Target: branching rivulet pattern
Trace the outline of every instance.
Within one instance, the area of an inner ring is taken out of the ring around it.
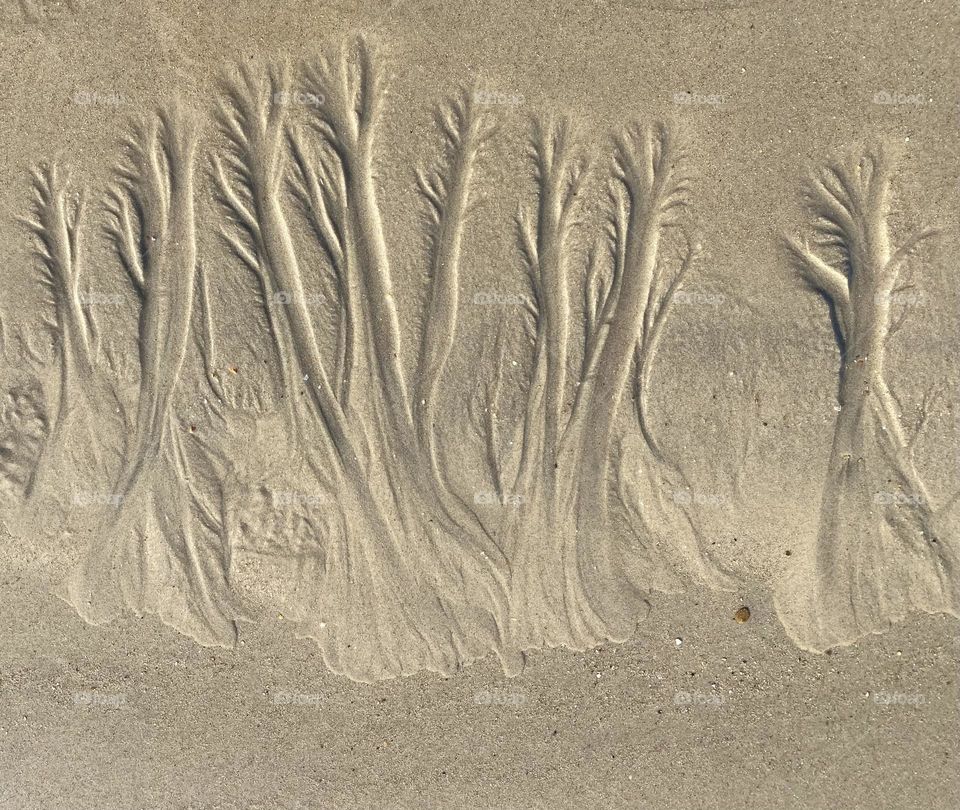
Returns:
[[[127,609],[155,615],[205,645],[232,644],[236,638],[236,620],[244,616],[226,582],[222,517],[194,483],[173,402],[190,339],[197,264],[194,173],[198,136],[196,121],[176,104],[136,129],[126,144],[128,160],[117,169],[117,181],[110,194],[111,238],[140,304],[138,335],[141,384],[122,464],[85,560],[74,569],[64,587],[63,596],[88,622],[105,623]]]
[[[569,123],[564,121],[535,128],[532,148],[539,196],[536,213],[521,212],[518,218],[520,244],[531,280],[534,329],[533,361],[517,461],[504,466],[517,470],[508,491],[522,494],[522,504],[510,514],[500,532],[511,563],[511,639],[522,649],[559,645],[583,650],[609,639],[625,640],[646,610],[645,592],[658,577],[645,551],[611,531],[609,481],[617,407],[627,386],[634,354],[639,353],[635,383],[642,394],[649,377],[649,367],[674,292],[693,257],[691,244],[673,276],[661,261],[661,243],[666,231],[679,227],[689,188],[682,145],[666,125],[629,126],[618,139],[609,200],[609,268],[602,263],[602,250],[594,250],[583,282],[584,328],[583,362],[570,409],[563,405],[571,397],[567,380],[572,306],[571,236],[587,162]],[[729,580],[706,558],[695,533],[688,534],[674,551],[695,577],[721,587]],[[651,451],[664,461],[639,410]],[[641,545],[649,540],[647,528],[635,522]],[[647,507],[624,495],[635,513]],[[491,478],[502,481],[502,471],[492,463]]]
[[[381,111],[381,74],[362,38],[338,54],[319,57],[305,68],[306,90],[325,99],[308,131],[288,125],[273,98],[289,89],[290,77],[284,70],[271,70],[263,81],[246,69],[229,87],[221,121],[231,149],[225,159],[214,161],[218,191],[232,221],[223,234],[232,251],[257,275],[265,301],[282,301],[270,313],[270,328],[285,381],[290,420],[300,433],[303,453],[338,507],[314,601],[302,606],[301,631],[317,640],[330,668],[361,680],[407,674],[426,668],[446,673],[495,649],[509,668],[517,665],[506,644],[505,558],[463,499],[453,492],[442,474],[434,441],[433,418],[437,388],[454,338],[461,234],[467,206],[472,164],[490,131],[466,96],[452,102],[439,116],[451,160],[420,182],[432,215],[431,274],[425,328],[412,397],[404,369],[398,314],[374,180],[373,138]],[[291,183],[329,262],[339,317],[334,362],[324,357],[305,297],[305,285],[282,200],[285,179]],[[305,397],[297,396],[301,381],[307,381]]]
[[[676,292],[697,257],[698,245],[688,223],[690,181],[684,144],[672,127],[630,125],[619,134],[608,178],[607,227],[583,265],[577,249],[586,180],[592,173],[582,139],[567,119],[536,124],[531,143],[537,202],[517,216],[518,247],[531,285],[529,378],[515,439],[504,446],[499,414],[507,333],[498,331],[492,375],[469,412],[483,439],[482,460],[499,502],[517,500],[493,518],[457,488],[439,439],[440,392],[457,336],[463,249],[477,171],[495,126],[468,91],[457,94],[436,110],[443,153],[435,165],[416,174],[428,235],[424,274],[428,279],[417,340],[405,346],[376,179],[375,137],[383,114],[384,74],[373,49],[360,37],[307,62],[301,69],[240,67],[226,80],[216,114],[221,144],[206,163],[221,217],[222,244],[259,286],[285,423],[295,452],[289,462],[327,502],[316,561],[305,567],[288,615],[319,647],[329,668],[361,681],[431,670],[445,674],[494,651],[509,674],[519,671],[526,650],[559,645],[580,649],[631,636],[651,588],[679,589],[692,582],[723,588],[731,582],[705,552],[692,514],[664,503],[663,491],[686,483],[653,434],[647,403],[654,363]],[[199,131],[193,118],[173,106],[135,130],[108,200],[110,243],[139,304],[138,328],[140,379],[121,465],[114,478],[115,502],[104,509],[87,557],[71,574],[63,595],[91,623],[105,623],[127,609],[153,614],[204,644],[232,645],[245,612],[231,584],[232,549],[223,483],[212,495],[202,482],[226,473],[232,462],[184,430],[176,414],[192,337],[196,338],[219,424],[229,429],[216,363],[208,284],[224,283],[198,260],[195,208]],[[96,325],[84,311],[75,312],[79,207],[66,196],[58,175],[38,179],[38,224],[63,339],[64,397],[80,384],[73,369],[96,366]],[[642,452],[635,458],[621,450],[621,401],[629,390]],[[297,112],[282,102],[296,88],[324,103]],[[328,308],[312,306],[312,289],[321,289]],[[318,250],[302,251],[304,235]]]
[[[800,276],[829,302],[841,351],[838,416],[821,506],[819,532],[810,566],[812,586],[795,590],[804,604],[794,605],[783,596],[777,604],[793,637],[803,646],[820,651],[887,628],[913,610],[958,613],[957,550],[952,540],[941,535],[937,514],[914,460],[914,446],[923,422],[919,420],[910,435],[903,422],[902,411],[884,375],[886,345],[901,323],[892,321],[893,300],[909,281],[904,276],[910,256],[938,230],[925,227],[907,238],[899,248],[893,248],[888,219],[894,163],[888,150],[880,146],[830,163],[810,178],[805,199],[814,218],[812,240],[789,238],[786,243]]]

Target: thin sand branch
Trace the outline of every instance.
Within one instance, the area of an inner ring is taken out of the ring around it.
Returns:
[[[440,381],[454,342],[457,318],[461,245],[475,160],[485,141],[492,132],[491,126],[477,111],[468,93],[464,91],[437,114],[438,123],[445,137],[448,165],[428,176],[420,174],[419,187],[429,206],[430,282],[427,307],[424,314],[413,408],[419,444],[429,456],[436,458],[434,423]]]

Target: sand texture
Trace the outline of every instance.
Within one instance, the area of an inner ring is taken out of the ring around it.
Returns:
[[[371,4],[23,2],[3,6],[0,42],[5,82],[0,237],[0,639],[0,807],[909,807],[955,807],[960,593],[960,339],[959,12],[948,3],[886,4],[627,2],[445,4],[407,0]],[[211,768],[183,768],[180,741],[210,757]]]

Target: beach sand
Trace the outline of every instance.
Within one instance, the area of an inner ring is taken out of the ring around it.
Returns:
[[[956,763],[960,593],[960,414],[957,403],[960,108],[956,92],[958,12],[946,2],[873,5],[671,2],[479,3],[153,3],[26,0],[2,8],[0,198],[0,807],[156,808],[485,807],[954,807],[960,797]]]

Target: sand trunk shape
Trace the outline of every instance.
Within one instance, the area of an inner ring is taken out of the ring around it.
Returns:
[[[429,205],[432,242],[430,287],[413,401],[403,368],[398,314],[373,178],[373,138],[381,104],[381,75],[364,40],[357,40],[335,57],[315,59],[306,69],[307,90],[325,99],[312,124],[322,134],[319,143],[291,125],[277,99],[289,91],[288,72],[275,68],[262,83],[246,68],[229,86],[220,118],[231,149],[214,163],[219,196],[237,225],[222,232],[233,253],[255,274],[268,307],[269,327],[279,363],[291,425],[298,431],[302,455],[317,476],[317,486],[330,489],[338,511],[325,544],[325,567],[311,597],[299,609],[300,632],[316,640],[330,669],[365,682],[429,669],[446,674],[494,649],[511,669],[518,667],[517,657],[505,648],[506,605],[504,557],[464,502],[446,484],[437,455],[433,423],[437,391],[455,330],[460,243],[472,164],[488,132],[465,95],[438,115],[451,160],[441,171],[421,176],[421,192]],[[338,317],[333,364],[325,360],[280,192],[288,175],[329,264],[328,291]]]
[[[777,604],[789,634],[803,647],[820,652],[884,630],[913,611],[958,613],[957,547],[955,541],[940,534],[936,512],[913,459],[914,440],[904,429],[899,408],[884,379],[885,346],[892,332],[891,305],[908,259],[921,242],[936,232],[925,228],[893,251],[887,221],[894,164],[885,150],[878,148],[830,165],[812,179],[806,196],[816,220],[814,238],[840,254],[840,269],[796,239],[787,242],[803,278],[829,300],[841,350],[838,414],[821,505],[819,531],[809,559],[801,560],[803,581],[778,594]]]
[[[194,210],[194,165],[198,137],[194,122],[178,107],[172,107],[135,133],[128,143],[131,163],[121,169],[119,187],[113,195],[114,241],[141,303],[139,326],[140,387],[133,428],[122,466],[85,560],[76,567],[67,580],[62,596],[90,623],[101,624],[119,616],[124,609],[157,614],[166,623],[206,645],[231,645],[236,637],[235,619],[241,615],[227,586],[222,543],[210,521],[199,520],[196,496],[172,406],[190,336],[197,259]]]

